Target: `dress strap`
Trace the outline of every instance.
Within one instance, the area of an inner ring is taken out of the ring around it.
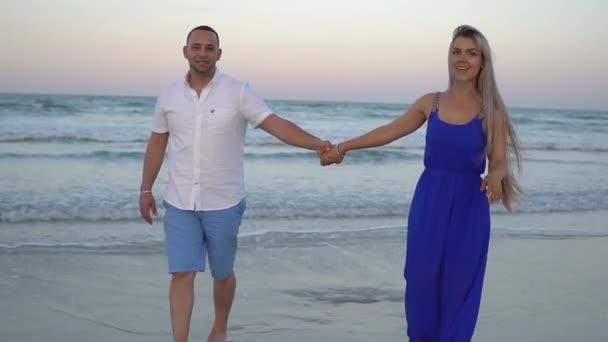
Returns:
[[[432,112],[438,113],[439,101],[440,92],[436,92],[434,97],[433,99],[433,103]]]

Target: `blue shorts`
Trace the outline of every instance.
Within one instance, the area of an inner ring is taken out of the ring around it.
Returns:
[[[238,242],[237,238],[240,224],[246,206],[244,199],[236,205],[227,209],[204,211],[181,210],[165,202],[164,228],[165,234],[165,251],[167,256],[169,273],[182,272],[205,271],[206,257],[207,256],[213,279],[224,280],[232,274],[235,261]]]

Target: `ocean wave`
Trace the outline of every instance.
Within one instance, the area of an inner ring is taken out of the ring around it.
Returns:
[[[121,113],[144,112],[151,114],[154,106],[155,98],[151,97],[127,97],[75,95],[0,95],[0,113],[9,114],[16,112],[27,115],[51,114],[68,115],[76,115],[93,113]]]
[[[346,228],[326,230],[320,229],[300,230],[296,231],[284,230],[268,230],[266,229],[256,230],[239,234],[239,238],[256,237],[264,237],[264,236],[281,234],[290,235],[303,235],[301,234],[312,235],[317,234],[321,235],[341,233],[346,233],[351,234],[356,233],[371,232],[389,230],[393,230],[397,229],[401,230],[406,227],[399,225],[387,225],[385,226],[375,226],[362,228],[352,229],[346,229]]]
[[[86,152],[63,153],[54,151],[49,153],[21,152],[8,152],[0,153],[0,159],[8,160],[13,159],[49,159],[86,160],[121,161],[125,160],[138,161],[142,161],[145,154],[145,149],[144,142],[140,141],[132,141],[123,143],[142,143],[141,151],[117,151],[101,150]],[[348,164],[358,164],[379,163],[393,161],[421,161],[423,158],[423,148],[411,148],[406,150],[392,149],[380,150],[376,149],[352,151],[348,154]],[[315,160],[318,158],[315,152],[295,149],[292,151],[285,151],[267,152],[263,151],[245,152],[244,155],[245,160],[274,160],[278,161],[299,160]],[[556,163],[567,164],[573,163],[578,164],[599,164],[604,165],[605,163],[600,160],[594,161],[575,161],[552,158],[525,158],[525,161],[534,162]],[[561,151],[596,153],[608,153],[608,148],[595,148],[585,149],[574,148]],[[99,141],[95,139],[83,139],[82,142],[98,143]],[[555,151],[550,148],[546,149],[527,149],[533,151]]]
[[[56,103],[51,100],[34,100],[34,101],[22,103],[14,102],[8,102],[0,103],[0,110],[12,111],[13,110],[22,112],[25,111],[29,113],[46,112],[55,113],[57,112],[67,114],[71,114],[76,112],[74,107],[66,104]]]
[[[358,241],[386,241],[405,240],[407,229],[406,225],[394,225],[390,226],[381,226],[356,229],[338,229],[294,231],[282,230],[258,230],[239,234],[239,242],[242,248],[246,248],[250,246],[261,247],[314,246],[336,245]],[[0,250],[10,251],[27,250],[66,249],[107,251],[123,251],[133,253],[146,249],[161,252],[164,241],[160,234],[158,238],[135,239],[123,241],[74,241],[70,242],[48,241],[18,241],[10,243],[0,243]],[[608,232],[602,232],[577,228],[557,230],[551,230],[541,227],[519,228],[515,227],[495,226],[492,229],[492,235],[496,237],[505,237],[519,239],[557,239],[561,240],[578,239],[608,238]]]
[[[103,151],[93,151],[95,152],[83,153],[10,153],[0,153],[0,159],[45,159],[49,158],[56,159],[60,158],[65,159],[90,159],[113,160],[129,159],[138,160],[143,160],[144,152],[125,152]]]
[[[117,242],[18,242],[10,244],[4,243],[0,243],[0,249],[11,249],[34,248],[32,249],[41,248],[72,248],[93,249],[116,248],[146,247],[159,246],[164,242],[161,240],[156,241],[148,240],[149,241]]]
[[[140,161],[144,159],[144,153],[142,148],[142,152],[125,151],[96,151],[80,153],[13,153],[15,152],[0,153],[0,159],[46,159],[50,158],[55,159],[82,159],[89,160],[93,159],[104,160],[122,160],[127,159]],[[421,158],[421,154],[404,151],[392,150],[367,150],[363,151],[356,151],[349,154],[349,163],[374,162],[379,162],[385,160],[417,160]],[[279,160],[318,159],[317,154],[311,151],[295,150],[292,152],[271,152],[267,153],[247,152],[244,155],[245,159],[250,160]]]
[[[537,151],[553,151],[560,152],[558,151],[569,152],[608,152],[608,147],[590,146],[561,146],[557,144],[547,143],[543,143],[545,144],[540,144],[524,146],[524,150]]]
[[[537,239],[557,239],[555,240],[569,239],[604,238],[608,237],[608,232],[587,231],[575,230],[576,229],[553,231],[543,228],[529,228],[525,229],[515,228],[506,228],[494,228],[494,234],[516,238]]]
[[[0,213],[0,223],[14,224],[23,223],[37,223],[44,222],[48,223],[99,222],[140,222],[141,219],[134,194],[134,200],[122,207],[108,208],[91,207],[86,203],[78,204],[71,206],[65,205],[61,207],[47,204],[35,204],[10,208],[4,208]],[[247,211],[245,215],[245,219],[282,220],[331,219],[335,220],[387,218],[394,218],[405,219],[409,210],[409,203],[401,205],[378,205],[374,206],[362,204],[355,207],[350,207],[346,204],[340,206],[335,203],[319,203],[314,207],[304,205],[300,206],[269,206],[249,202]],[[557,203],[547,202],[536,203],[529,201],[519,204],[513,212],[521,214],[533,214],[544,213],[548,214],[589,212],[608,209],[608,197],[603,194],[593,194],[577,201],[574,194],[571,200],[561,200]],[[511,215],[502,206],[493,206],[492,215]],[[157,203],[159,207],[159,215],[154,220],[162,220],[164,212],[160,199]]]
[[[372,227],[355,229],[305,230],[296,231],[280,230],[256,230],[239,234],[239,239],[245,241],[256,241],[261,238],[274,241],[285,239],[286,240],[299,240],[327,236],[331,238],[337,234],[352,235],[384,231],[388,232],[393,231],[403,232],[404,226],[378,226]],[[131,241],[92,241],[70,242],[36,242],[32,241],[26,242],[0,243],[0,248],[10,249],[27,248],[83,248],[87,249],[127,247],[145,246],[150,247],[161,245],[163,242],[162,238],[156,239],[147,238],[143,240],[139,239]]]
[[[81,135],[65,134],[59,133],[56,135],[35,135],[24,132],[20,134],[13,134],[0,135],[0,143],[30,143],[34,144],[55,143],[73,144],[80,143],[110,144],[129,143],[147,143],[148,139],[147,135],[138,137],[131,134],[120,134],[119,132],[107,134],[96,137]],[[542,142],[524,143],[523,149],[529,151],[572,152],[604,153],[608,152],[608,148],[598,143],[583,145],[575,145],[567,142],[551,141]],[[409,158],[409,154],[413,151],[419,151],[424,150],[424,142],[415,142],[410,139],[403,146],[397,145],[393,145],[385,146],[381,148],[353,151],[349,153],[349,157],[362,153],[374,158],[393,157],[398,158],[402,157]],[[284,148],[288,145],[265,136],[256,137],[248,136],[246,143],[246,147],[277,147]],[[285,152],[290,155],[297,153]],[[351,136],[348,134],[340,134],[346,136]]]
[[[148,139],[141,139],[125,137],[123,138],[98,138],[79,136],[60,135],[56,136],[16,136],[0,137],[0,143],[47,143],[51,142],[68,143],[66,144],[75,143],[146,143]]]
[[[0,214],[0,222],[5,223],[27,223],[48,222],[48,223],[59,222],[133,222],[141,220],[138,210],[110,209],[102,209],[104,210],[94,209],[89,211],[71,208],[71,210],[42,210],[38,207],[32,207],[4,210]]]
[[[608,165],[608,160],[578,160],[574,161],[570,160],[564,160],[549,158],[534,158],[526,157],[524,162],[532,162],[550,164],[561,164],[565,165],[569,164],[586,165]]]
[[[138,222],[142,220],[138,208],[96,208],[84,207],[80,208],[74,207],[50,210],[41,210],[40,206],[29,206],[18,208],[0,211],[0,222],[6,223],[67,222]],[[337,209],[329,210],[325,207],[316,209],[306,208],[290,208],[286,209],[274,208],[250,208],[245,214],[247,219],[300,219],[319,218],[338,219],[386,217],[398,217],[405,214],[404,208],[395,206],[391,208],[369,208]],[[164,212],[160,207],[158,216],[154,220],[162,220]],[[159,207],[162,202],[158,201]]]

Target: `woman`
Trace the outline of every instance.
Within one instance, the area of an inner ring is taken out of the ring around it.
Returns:
[[[340,163],[348,151],[385,145],[415,131],[427,121],[426,145],[424,156],[424,169],[417,185],[408,216],[407,249],[404,276],[406,280],[405,307],[410,341],[471,341],[479,311],[490,233],[490,204],[500,200],[509,211],[512,202],[521,192],[511,173],[511,164],[521,167],[520,146],[508,113],[496,86],[490,48],[486,38],[476,29],[467,25],[456,28],[449,49],[449,86],[446,91],[424,95],[418,99],[405,114],[388,124],[377,128],[359,137],[339,143],[322,155],[322,164]],[[488,173],[482,177],[488,161]]]

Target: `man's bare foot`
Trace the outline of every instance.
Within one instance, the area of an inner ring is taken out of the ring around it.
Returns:
[[[208,337],[207,342],[226,342],[226,332],[224,329],[223,331],[218,329],[213,328]]]

